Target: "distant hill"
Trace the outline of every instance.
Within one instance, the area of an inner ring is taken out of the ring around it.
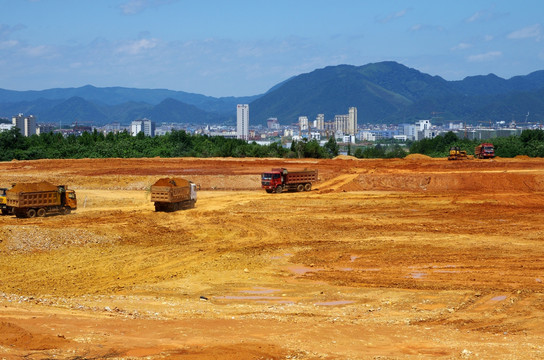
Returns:
[[[519,76],[506,80],[493,75],[468,77],[461,81],[447,81],[440,77],[428,75],[394,62],[382,62],[361,66],[342,65],[328,67],[295,77],[250,103],[250,118],[263,124],[267,117],[277,117],[282,124],[297,122],[298,116],[307,116],[312,121],[318,113],[325,113],[325,120],[333,120],[335,114],[347,114],[349,106],[358,107],[358,123],[393,123],[412,122],[418,119],[428,119],[436,115],[438,121],[465,120],[469,122],[510,120],[525,121],[525,116],[529,110],[533,118],[544,119],[544,99],[539,95],[544,88],[544,71],[538,71],[525,76]]]
[[[321,112],[327,121],[333,120],[335,114],[347,114],[349,106],[358,107],[358,123],[401,123],[434,117],[433,122],[459,120],[473,123],[495,121],[525,121],[526,115],[530,113],[529,121],[544,121],[544,71],[537,71],[527,75],[504,79],[492,74],[468,77],[460,81],[448,81],[438,76],[432,76],[395,62],[387,61],[360,66],[346,65],[330,66],[290,78],[277,84],[264,94],[244,97],[228,97],[216,98],[202,95],[163,89],[135,89],[119,87],[99,88],[89,85],[78,88],[52,89],[37,91],[14,91],[0,89],[0,117],[10,117],[18,113],[34,114],[40,122],[54,122],[71,123],[75,121],[91,122],[96,126],[116,121],[126,124],[138,118],[146,117],[158,122],[176,122],[198,124],[235,124],[236,104],[250,103],[250,125],[265,124],[268,117],[277,117],[282,125],[297,122],[299,116],[307,116],[311,121]]]

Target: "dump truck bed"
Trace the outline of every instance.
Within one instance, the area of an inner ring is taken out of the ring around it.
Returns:
[[[190,186],[190,182],[184,179],[178,178],[163,178],[158,180],[155,184],[151,186],[151,202],[159,202],[170,203],[182,201],[190,199],[191,195]]]
[[[38,207],[57,206],[61,204],[61,199],[58,187],[47,182],[39,182],[37,183],[19,183],[7,191],[6,194],[7,205],[11,207],[18,208]]]

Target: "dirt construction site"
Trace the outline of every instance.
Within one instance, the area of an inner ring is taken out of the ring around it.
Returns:
[[[76,190],[79,208],[71,214],[30,218],[0,217],[0,359],[488,359],[544,359],[544,159],[525,158],[451,161],[414,154],[405,159],[359,160],[345,156],[327,160],[305,159],[198,159],[194,158],[108,159],[13,161],[0,163],[0,187],[11,187],[14,183],[44,180]],[[185,178],[199,185],[196,208],[171,212],[155,212],[149,193],[150,185],[165,175]],[[260,173],[279,167],[290,169],[319,169],[319,180],[310,191],[269,194],[260,188]]]

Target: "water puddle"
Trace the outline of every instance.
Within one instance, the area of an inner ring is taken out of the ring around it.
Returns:
[[[304,267],[306,266],[298,265],[291,265],[293,266],[288,266],[287,269],[293,273],[300,276],[306,275],[308,273],[314,273],[323,270],[322,268]]]
[[[413,279],[421,279],[427,276],[427,273],[423,272],[411,272],[410,275]]]
[[[508,297],[505,295],[499,295],[501,296],[496,296],[491,299],[491,301],[502,301],[506,299]]]
[[[276,289],[260,287],[255,287],[255,288],[248,290],[243,290],[239,291],[242,293],[251,294],[269,294],[280,291],[280,289]]]
[[[314,305],[319,306],[331,306],[344,305],[354,303],[354,301],[346,300],[337,300],[337,301],[319,302],[314,304]]]

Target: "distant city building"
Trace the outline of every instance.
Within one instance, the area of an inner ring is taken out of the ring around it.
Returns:
[[[12,124],[4,123],[0,123],[0,131],[5,131],[10,130],[15,126]]]
[[[278,129],[280,128],[279,123],[277,118],[268,118],[267,121],[267,128],[270,129]]]
[[[324,114],[317,114],[316,118],[314,121],[314,127],[318,130],[325,130],[325,125]]]
[[[236,133],[238,139],[249,140],[249,104],[237,104],[237,126]]]
[[[148,119],[144,118],[145,119],[141,119],[133,121],[132,120],[131,127],[131,135],[135,137],[138,133],[143,132],[145,136],[154,137],[155,135],[155,123],[152,121]]]
[[[38,135],[46,133],[51,133],[55,131],[56,125],[54,124],[48,123],[46,124],[40,124],[37,126],[37,130],[36,132]]]
[[[350,135],[355,135],[357,132],[357,108],[355,107],[350,107],[348,111],[348,132],[346,132]]]
[[[334,119],[335,129],[337,132],[341,132],[343,134],[349,134],[349,130],[347,129],[349,128],[348,123],[349,119],[348,115],[335,115]]]
[[[357,135],[357,107],[349,107],[348,114],[342,115],[335,115],[334,122],[334,127],[335,131],[337,131],[347,135]]]
[[[299,116],[298,120],[299,126],[300,131],[308,131],[309,129],[308,117],[306,116]]]
[[[28,137],[36,134],[36,119],[33,115],[25,116],[21,113],[16,116],[12,116],[12,124],[19,129],[21,134]]]

